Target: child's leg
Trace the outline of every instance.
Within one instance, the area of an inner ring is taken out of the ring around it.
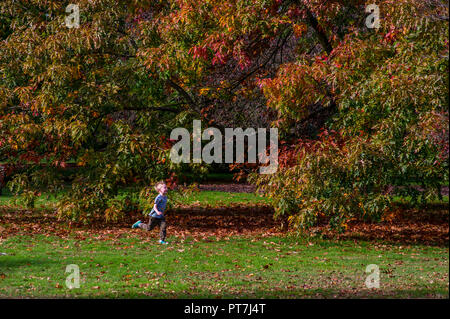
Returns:
[[[165,241],[166,236],[166,232],[167,224],[165,219],[162,219],[160,222],[160,237],[161,241]]]
[[[157,223],[155,223],[155,218],[151,217],[149,217],[149,223],[147,224],[142,223],[138,225],[138,227],[143,229],[146,230],[150,231],[151,230],[155,227]]]

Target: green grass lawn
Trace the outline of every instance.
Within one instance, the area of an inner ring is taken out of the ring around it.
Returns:
[[[236,236],[204,239],[175,237],[169,232],[169,246],[157,245],[157,230],[145,236],[140,230],[128,230],[121,234],[114,231],[92,232],[91,236],[81,235],[74,229],[69,237],[59,237],[40,234],[16,234],[0,240],[0,260],[0,298],[19,297],[41,297],[70,298],[75,297],[100,298],[322,298],[449,298],[449,248],[423,245],[388,244],[377,241],[345,241],[298,238],[287,236],[282,237]],[[212,191],[188,192],[178,199],[182,206],[242,207],[269,204],[267,199],[252,193],[228,193]],[[380,267],[380,289],[365,288],[366,268],[371,263]],[[80,270],[80,288],[70,289],[66,288],[66,265],[77,264]],[[56,199],[43,194],[36,203],[36,207],[51,207]],[[13,196],[6,189],[0,199],[0,206],[13,206]],[[123,189],[118,196],[124,196],[128,191]],[[404,199],[396,198],[397,202],[404,203]],[[448,203],[448,196],[443,201]]]
[[[445,247],[385,245],[379,243],[340,241],[307,240],[290,237],[233,237],[228,240],[202,240],[169,238],[170,244],[165,247],[156,243],[156,234],[146,241],[136,235],[139,230],[130,231],[129,235],[104,237],[93,233],[91,237],[81,239],[74,236],[67,238],[20,235],[9,238],[0,243],[0,251],[8,255],[0,255],[0,297],[39,297],[138,298],[142,297],[165,298],[328,298],[378,297],[397,298],[419,297],[448,298],[449,250]],[[380,288],[365,288],[366,268],[370,263],[380,266]],[[65,282],[70,273],[64,273],[68,264],[78,264],[80,272],[80,288],[68,289]]]
[[[179,195],[175,197],[170,196],[174,194],[169,193],[169,200],[173,200],[176,201],[175,207],[180,206],[210,206],[214,207],[240,205],[259,205],[270,204],[269,199],[258,194],[254,193],[232,193],[216,191],[199,191],[185,194],[182,196]],[[56,198],[52,195],[44,193],[35,201],[35,207],[51,207],[56,202]],[[14,203],[14,196],[7,189],[3,189],[3,193],[0,197],[0,206],[22,207],[21,206]],[[116,198],[124,197],[127,194],[131,194],[131,190],[121,190]]]
[[[14,195],[10,192],[8,188],[3,188],[2,191],[2,195],[0,195],[0,206],[2,206],[21,207],[20,205],[16,205],[14,201],[15,199]],[[50,206],[51,204],[56,202],[56,198],[53,196],[49,194],[44,194],[40,196],[39,196],[35,204],[36,207],[44,206],[45,207]]]
[[[200,205],[204,206],[206,205],[218,207],[219,206],[229,206],[239,204],[245,205],[249,205],[270,204],[269,199],[254,193],[231,193],[216,191],[203,191],[199,192],[194,192],[178,200],[184,205],[190,205],[188,206]]]
[[[207,206],[218,207],[238,205],[270,205],[270,200],[267,198],[255,193],[234,193],[215,191],[200,191],[196,192],[184,193],[184,197],[178,196],[175,198],[171,198],[171,194],[169,192],[169,200],[172,199],[177,201],[175,207],[180,206]],[[35,207],[49,207],[56,202],[56,198],[52,195],[44,193],[36,200]],[[14,196],[5,188],[2,195],[0,197],[0,206],[22,207],[19,205],[14,205]],[[411,202],[411,197],[402,198],[404,197],[395,196],[393,199],[393,203],[403,204],[407,204]],[[436,201],[429,202],[426,204],[449,204],[449,196],[443,196],[443,201]],[[132,194],[133,191],[129,189],[120,190],[117,198],[123,197],[127,194]]]

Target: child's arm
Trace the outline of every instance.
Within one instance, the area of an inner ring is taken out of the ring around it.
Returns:
[[[156,204],[155,203],[153,208],[159,216],[160,215],[162,214],[158,209]]]

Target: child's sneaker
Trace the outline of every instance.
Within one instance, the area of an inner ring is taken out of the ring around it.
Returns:
[[[161,240],[159,240],[159,243],[162,244],[168,244],[168,242]]]
[[[143,222],[139,220],[138,222],[137,220],[137,222],[133,224],[131,228],[134,229],[139,227],[139,223],[140,224]]]

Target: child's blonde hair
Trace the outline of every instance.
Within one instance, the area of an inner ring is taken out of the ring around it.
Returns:
[[[167,186],[165,182],[164,181],[160,181],[156,183],[155,188],[156,191],[159,192],[161,186],[165,185]]]

